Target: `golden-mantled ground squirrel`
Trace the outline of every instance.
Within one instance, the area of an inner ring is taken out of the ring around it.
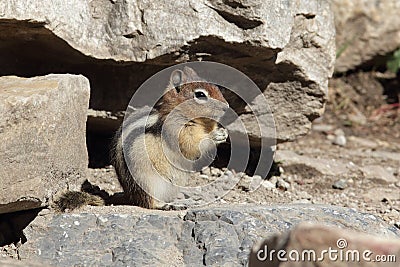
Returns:
[[[219,126],[219,122],[229,107],[218,86],[207,82],[200,78],[194,70],[188,67],[181,70],[172,71],[169,82],[163,95],[153,108],[142,108],[126,115],[123,124],[115,135],[111,152],[112,162],[116,170],[119,181],[123,188],[128,203],[146,208],[158,208],[163,209],[176,208],[180,206],[170,204],[178,194],[180,186],[185,185],[191,171],[200,169],[211,158],[210,154],[215,151],[216,144],[225,142],[228,137],[227,129]],[[104,199],[84,192],[66,192],[55,203],[55,208],[60,211],[71,210],[86,205],[104,205]]]
[[[116,134],[112,151],[112,161],[125,194],[131,204],[147,208],[165,208],[168,203],[173,201],[179,191],[178,186],[184,186],[190,174],[188,172],[200,167],[211,151],[215,148],[215,144],[225,142],[228,136],[227,130],[219,125],[218,121],[222,118],[229,106],[218,87],[201,79],[194,70],[185,66],[183,70],[176,70],[172,72],[169,83],[164,94],[153,108],[144,108],[131,113],[126,117],[123,125]]]

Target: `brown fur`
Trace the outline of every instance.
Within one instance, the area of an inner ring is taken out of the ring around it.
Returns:
[[[186,158],[191,160],[195,160],[199,158],[201,154],[199,147],[201,141],[208,137],[209,133],[213,130],[217,128],[217,122],[207,119],[196,119],[190,124],[184,126],[180,132],[179,137],[179,145],[181,150],[183,154]]]
[[[179,94],[175,89],[171,89],[166,92],[162,98],[161,102],[162,104],[156,107],[159,111],[163,119],[176,107],[180,104],[191,98],[191,94],[198,88],[203,88],[209,93],[209,97],[227,104],[227,102],[223,96],[221,92],[217,86],[209,83],[203,82],[191,82],[193,83],[188,83],[181,86]],[[187,115],[191,115],[192,111],[186,109]]]
[[[68,191],[55,201],[53,207],[56,211],[63,212],[80,208],[86,205],[99,206],[101,206],[105,204],[103,199],[101,197],[89,194],[89,193],[78,191]]]

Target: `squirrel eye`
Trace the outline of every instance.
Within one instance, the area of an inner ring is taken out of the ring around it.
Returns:
[[[208,97],[207,97],[206,93],[201,90],[197,90],[199,91],[195,91],[194,95],[196,99],[197,98],[199,100],[207,100]]]

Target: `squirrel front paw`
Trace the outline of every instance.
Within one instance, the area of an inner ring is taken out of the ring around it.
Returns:
[[[218,144],[222,143],[226,141],[228,137],[228,132],[225,128],[221,127],[218,128],[214,130],[210,133],[211,139],[217,144]]]

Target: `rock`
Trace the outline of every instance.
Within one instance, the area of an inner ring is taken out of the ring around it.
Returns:
[[[335,141],[336,136],[332,134],[328,134],[327,137],[327,139],[333,143],[334,139]]]
[[[385,239],[358,232],[345,230],[336,227],[314,224],[302,223],[287,233],[276,235],[267,239],[253,247],[250,257],[249,267],[266,266],[289,266],[293,267],[302,266],[319,266],[323,267],[334,266],[380,266],[384,267],[389,266],[398,266],[397,260],[400,256],[400,239]],[[280,255],[281,260],[277,256],[279,251],[283,251]],[[381,256],[382,262],[380,262],[377,257]]]
[[[0,259],[18,259],[18,252],[17,248],[21,245],[21,243],[17,243],[17,245],[13,243],[6,245],[1,244],[0,251]],[[1,230],[3,230],[2,228]],[[1,264],[0,266],[2,266]]]
[[[201,172],[202,174],[207,176],[207,177],[212,175],[211,172],[211,170],[209,166],[206,167],[201,170]]]
[[[312,130],[317,132],[321,132],[328,133],[332,131],[333,131],[334,127],[333,125],[327,124],[313,124],[312,126]]]
[[[340,72],[346,72],[364,64],[375,57],[385,55],[400,47],[400,17],[398,16],[400,9],[400,4],[396,1],[380,1],[376,2],[367,0],[332,0],[332,5],[335,15],[337,58],[335,66],[335,71]]]
[[[264,207],[257,205],[235,205],[215,207],[207,207],[178,212],[152,211],[129,206],[92,208],[80,214],[49,214],[37,217],[24,231],[28,241],[18,250],[21,260],[32,260],[58,266],[90,265],[101,266],[117,265],[156,266],[164,265],[173,266],[199,266],[203,265],[226,266],[245,266],[252,246],[258,241],[288,230],[303,221],[317,222],[351,229],[391,238],[400,237],[400,231],[392,226],[387,226],[384,222],[372,215],[358,212],[352,209],[330,206],[308,205],[301,204]]]
[[[278,177],[276,176],[272,176],[269,180],[272,184],[276,186],[278,179]]]
[[[367,179],[371,179],[378,180],[384,183],[396,183],[398,180],[394,175],[383,167],[378,165],[369,165],[361,167],[360,168],[361,170]]]
[[[290,188],[290,184],[284,180],[280,177],[279,177],[276,184],[277,188],[278,188],[285,191],[289,189]]]
[[[271,189],[276,188],[276,184],[274,184],[271,182],[267,180],[264,180],[261,184],[263,187],[267,189]]]
[[[346,187],[347,189],[347,184],[346,180],[342,179],[341,179],[337,181],[331,186],[335,189],[344,190]]]
[[[334,137],[332,139],[332,143],[336,145],[343,146],[345,146],[347,141],[345,135],[345,134],[343,130],[339,128],[334,131]]]
[[[345,134],[343,130],[339,128],[335,130],[334,133],[336,136],[344,136]]]
[[[263,181],[262,177],[258,175],[253,175],[255,176],[251,177],[251,180],[249,188],[250,188],[250,191],[253,191],[259,188],[259,187]]]
[[[253,177],[250,176],[245,174],[240,180],[237,186],[239,188],[242,190],[247,192],[252,191],[256,188],[254,188],[255,183],[253,181]],[[257,177],[259,177],[258,175]]]
[[[340,146],[345,146],[347,141],[346,142],[346,137],[343,135],[337,135],[333,141],[333,144]]]
[[[68,189],[73,190],[79,188],[85,177],[88,163],[85,134],[86,124],[86,117],[89,99],[89,81],[82,76],[68,75],[48,75],[43,77],[29,78],[19,78],[14,76],[0,77],[0,182],[0,214],[20,210],[36,208],[48,204],[57,192]]]
[[[347,162],[336,160],[317,158],[313,158],[295,153],[295,152],[287,150],[276,150],[275,161],[282,162],[283,168],[287,167],[288,168],[292,165],[304,165],[313,169],[317,171],[322,174],[327,175],[339,176],[347,173],[351,170],[356,169],[357,166],[353,164]]]
[[[27,262],[14,259],[0,259],[0,266],[5,267],[27,267],[25,266],[34,267],[50,267],[49,265],[45,265],[37,263],[30,261]]]
[[[113,112],[124,111],[135,90],[148,78],[163,68],[180,62],[204,60],[225,63],[240,70],[254,80],[264,93],[270,104],[277,126],[277,137],[279,141],[292,140],[307,133],[311,126],[311,122],[322,113],[328,87],[328,78],[332,75],[335,56],[335,36],[333,16],[328,2],[315,0],[307,1],[291,1],[271,0],[266,2],[257,0],[241,1],[204,0],[179,2],[175,1],[85,1],[75,0],[68,2],[55,0],[27,2],[22,0],[12,0],[0,4],[0,64],[3,66],[0,75],[16,73],[22,76],[33,76],[45,73],[79,73],[89,78],[92,90],[90,109]],[[258,145],[257,122],[247,112],[238,98],[232,94],[231,105],[249,125],[248,133],[256,139],[253,145]],[[90,119],[89,129],[96,133],[110,134],[116,126],[116,120],[110,116],[97,116]],[[221,77],[221,73],[215,73],[216,77]]]
[[[216,177],[218,177],[222,175],[222,171],[219,169],[214,167],[210,167],[210,174]]]

